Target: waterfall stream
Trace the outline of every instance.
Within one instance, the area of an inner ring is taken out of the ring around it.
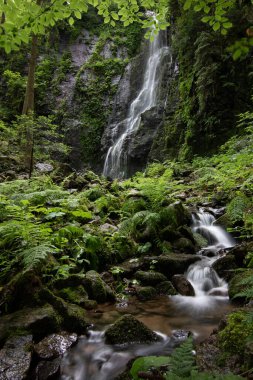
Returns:
[[[127,146],[135,131],[139,128],[141,121],[141,115],[146,111],[150,109],[156,105],[157,97],[161,78],[160,73],[160,66],[163,58],[168,52],[168,48],[166,45],[161,31],[158,35],[156,35],[153,41],[149,41],[146,65],[143,69],[144,71],[144,76],[142,86],[137,95],[130,105],[126,119],[116,124],[111,133],[112,144],[109,148],[106,155],[103,171],[103,175],[113,178],[124,178],[127,173],[127,158],[128,160]]]
[[[207,240],[208,244],[199,254],[202,259],[188,268],[186,275],[187,280],[191,283],[195,292],[195,297],[187,297],[178,295],[173,298],[179,307],[187,308],[191,313],[197,313],[215,308],[219,304],[228,300],[227,289],[227,283],[222,279],[218,275],[211,265],[220,257],[221,250],[235,246],[235,241],[221,226],[215,225],[215,217],[211,214],[201,209],[198,213],[193,215],[193,220],[192,231],[201,235]]]
[[[221,279],[211,266],[220,256],[220,251],[235,245],[235,241],[222,227],[214,225],[215,219],[212,214],[201,210],[193,216],[192,230],[204,236],[209,244],[199,252],[200,260],[189,267],[185,275],[194,288],[195,297],[178,295],[169,297],[163,296],[150,301],[142,302],[135,299],[129,301],[119,307],[110,305],[101,305],[99,314],[93,313],[93,320],[97,319],[96,324],[99,330],[89,332],[89,337],[81,337],[76,345],[63,357],[60,380],[112,380],[125,370],[128,361],[138,356],[159,355],[169,355],[178,341],[174,337],[183,336],[188,331],[192,332],[197,340],[202,340],[207,337],[218,323],[222,315],[231,309],[227,293],[227,283]],[[145,345],[137,345],[111,346],[105,343],[103,330],[120,316],[128,313],[132,314],[150,328],[162,336],[162,342]]]

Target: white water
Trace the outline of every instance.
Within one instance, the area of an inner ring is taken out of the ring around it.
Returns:
[[[147,345],[131,345],[119,347],[112,346],[105,344],[103,332],[95,331],[90,331],[88,338],[84,337],[80,339],[76,347],[72,348],[65,356],[62,362],[60,380],[112,380],[124,370],[129,360],[139,356],[152,355],[166,352],[170,353],[174,344],[174,341],[163,334],[159,334],[163,340],[159,343],[154,343]]]
[[[191,283],[195,292],[195,297],[187,297],[178,295],[174,297],[175,302],[179,307],[183,307],[193,314],[206,311],[211,310],[219,306],[220,303],[228,302],[228,287],[226,282],[218,276],[218,275],[211,265],[221,256],[221,250],[235,246],[235,242],[231,235],[226,232],[221,226],[214,225],[215,219],[213,215],[202,210],[200,210],[197,214],[193,216],[193,223],[192,230],[202,235],[208,241],[208,245],[201,253],[201,260],[191,265],[188,269],[186,275],[187,280]],[[205,256],[205,252],[210,254],[211,252],[212,257]]]
[[[159,73],[162,59],[168,52],[168,47],[164,46],[164,38],[162,38],[162,32],[160,32],[148,46],[148,55],[145,68],[144,66],[144,77],[142,87],[136,97],[131,104],[128,113],[127,118],[118,123],[114,128],[112,132],[112,139],[113,143],[108,150],[104,164],[103,175],[113,178],[123,178],[126,176],[127,166],[127,160],[128,156],[127,151],[127,145],[133,134],[139,127],[141,120],[141,115],[146,111],[152,108],[156,103],[160,79]]]

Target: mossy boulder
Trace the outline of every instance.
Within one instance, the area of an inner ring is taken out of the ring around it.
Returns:
[[[245,302],[246,300],[246,295],[241,294],[242,292],[246,292],[249,288],[250,287],[246,284],[248,283],[242,284],[242,280],[244,282],[250,281],[251,285],[252,283],[253,273],[253,269],[244,269],[246,270],[242,270],[233,276],[233,277],[229,282],[228,287],[228,291],[230,299],[237,301]]]
[[[218,259],[214,262],[212,266],[219,276],[225,279],[228,281],[230,280],[234,273],[234,269],[238,268],[236,264],[235,258],[234,255],[232,255],[228,254],[228,255],[222,257]]]
[[[164,223],[171,226],[175,228],[177,228],[184,225],[190,225],[191,221],[191,215],[189,211],[184,207],[180,201],[177,201],[172,204],[171,204],[167,207],[166,208],[166,212],[163,213],[164,217],[163,218],[163,223]]]
[[[44,306],[36,308],[24,308],[20,310],[10,314],[8,314],[0,318],[0,342],[5,340],[8,336],[16,334],[18,335],[28,333],[32,334],[36,337],[41,337],[59,330],[62,322],[62,319],[52,306],[48,304],[44,305]]]
[[[115,323],[106,330],[105,335],[105,339],[107,344],[120,344],[141,343],[147,343],[156,342],[161,340],[161,338],[151,330],[142,323],[132,316],[127,314],[118,319]]]
[[[78,287],[74,288],[75,287],[70,287],[62,289],[58,292],[58,295],[66,301],[82,306],[84,306],[86,301],[88,300],[88,295],[84,288],[80,285]]]
[[[175,288],[171,282],[172,281],[164,281],[160,283],[156,286],[156,288],[157,292],[161,295],[176,295],[177,293],[176,289]]]
[[[177,231],[176,231],[174,227],[170,226],[167,226],[161,230],[160,235],[161,239],[169,242],[173,242],[180,238],[181,236],[181,234]]]
[[[88,294],[90,299],[97,301],[99,303],[103,303],[107,301],[115,301],[116,297],[115,294],[111,288],[103,281],[101,277],[96,271],[92,270],[86,273],[86,276],[84,282],[84,287]]]
[[[182,237],[175,242],[174,241],[173,247],[178,251],[184,253],[194,254],[196,251],[195,247],[191,240],[187,238],[183,237]]]
[[[151,256],[145,257],[146,262],[147,262],[151,263],[154,259],[156,261],[154,265],[155,265],[155,270],[156,270],[162,273],[169,279],[175,274],[182,274],[187,270],[190,265],[201,259],[196,255],[185,254],[181,253],[179,254],[171,253],[173,254],[163,255],[152,257]]]
[[[157,296],[157,292],[155,288],[151,286],[146,286],[148,287],[141,287],[136,290],[136,292],[137,298],[141,300],[141,301],[145,301],[150,300],[156,297]]]
[[[155,286],[160,283],[167,280],[166,276],[161,273],[153,271],[147,271],[149,272],[141,271],[137,271],[134,277],[144,285]]]

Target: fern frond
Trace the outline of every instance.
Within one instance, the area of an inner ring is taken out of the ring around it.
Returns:
[[[193,342],[191,337],[186,340],[186,341],[182,343],[180,347],[176,348],[173,352],[171,356],[171,368],[170,373],[183,378],[190,376],[192,371],[196,369],[195,364],[195,359],[193,355]]]
[[[36,269],[42,264],[45,262],[49,254],[51,254],[55,251],[55,247],[51,245],[46,244],[42,244],[20,251],[20,255],[22,258],[22,262],[24,269],[25,270]]]

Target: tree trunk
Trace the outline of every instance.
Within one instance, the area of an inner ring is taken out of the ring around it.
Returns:
[[[23,114],[27,115],[28,114],[34,110],[34,95],[35,75],[36,63],[38,51],[37,47],[38,43],[38,37],[35,35],[33,35],[32,38],[31,53],[29,61],[28,76],[26,89],[25,96],[22,113]]]

